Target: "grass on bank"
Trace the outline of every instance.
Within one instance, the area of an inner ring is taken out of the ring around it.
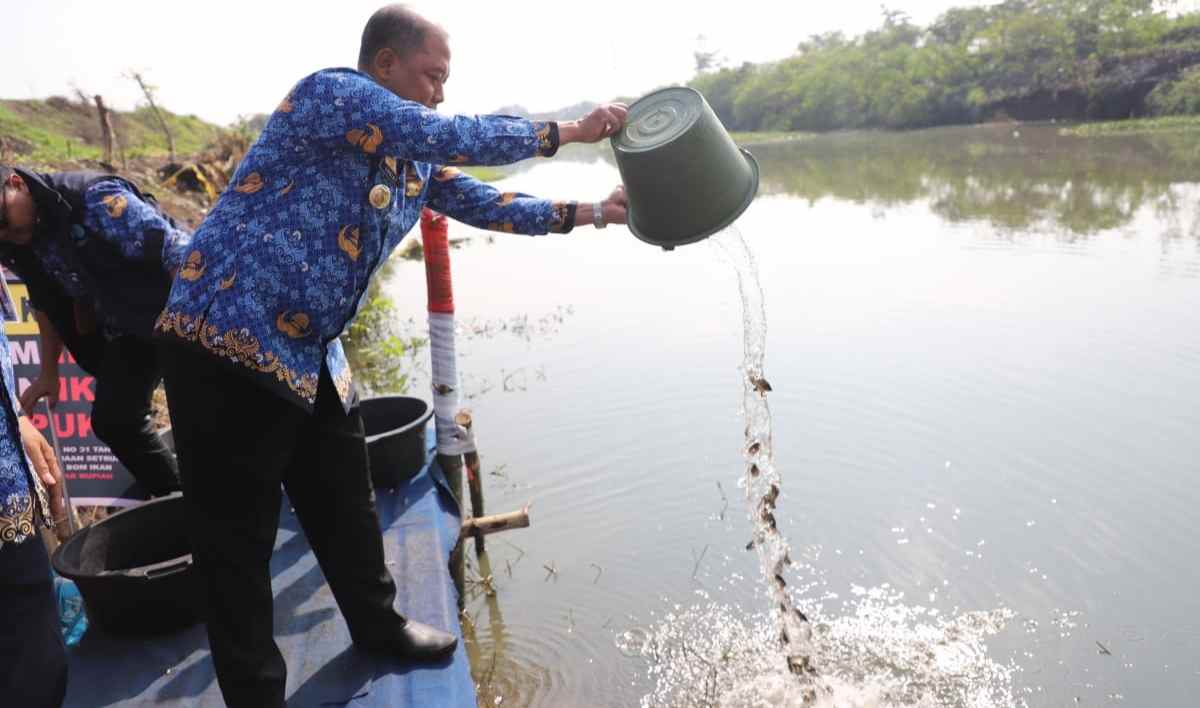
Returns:
[[[1079,137],[1097,137],[1113,135],[1154,134],[1200,131],[1200,116],[1167,116],[1154,118],[1130,119],[1116,121],[1089,123],[1061,129],[1059,134]]]
[[[502,179],[507,176],[507,172],[501,168],[486,166],[470,166],[462,168],[464,172],[484,182],[494,182]]]
[[[816,134],[796,131],[736,131],[729,133],[736,144],[743,146],[795,141],[809,139]]]
[[[53,97],[45,100],[0,100],[0,136],[8,140],[8,148],[16,160],[28,164],[52,164],[75,160],[100,159],[102,155],[99,136],[99,127],[94,108],[62,97]],[[166,140],[151,109],[146,107],[131,111],[112,111],[111,116],[120,145],[128,159],[151,156],[166,156],[168,152]],[[164,112],[175,141],[177,154],[183,156],[200,152],[218,136],[222,129],[193,116],[182,116]]]

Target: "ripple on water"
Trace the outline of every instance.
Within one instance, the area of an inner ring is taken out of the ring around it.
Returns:
[[[490,624],[488,614],[486,610],[475,620],[479,625],[472,627],[470,621],[463,622],[479,706],[552,706],[559,708],[581,707],[580,697],[603,695],[603,687],[588,679],[588,672],[579,670],[581,666],[599,666],[602,634],[590,638],[572,628],[573,617],[565,617],[561,627]]]

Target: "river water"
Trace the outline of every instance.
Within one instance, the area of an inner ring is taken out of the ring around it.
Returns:
[[[760,196],[737,224],[757,265],[768,334],[763,372],[769,377],[774,466],[783,479],[773,518],[791,548],[788,597],[814,621],[814,668],[832,675],[826,705],[1191,706],[1200,690],[1200,536],[1197,532],[1200,454],[1200,139],[1189,134],[1074,139],[1053,126],[984,126],[892,135],[839,135],[751,148],[763,166]],[[754,551],[746,495],[743,308],[735,269],[712,241],[665,252],[638,241],[621,227],[540,238],[488,234],[454,224],[450,235],[472,238],[452,253],[464,390],[475,417],[489,511],[512,511],[532,500],[532,528],[492,538],[486,564],[470,571],[494,582],[469,588],[465,628],[482,706],[766,705],[787,702],[775,604]],[[583,148],[523,166],[498,186],[556,198],[600,199],[619,179],[605,149]],[[397,261],[386,284],[412,335],[423,336],[424,274],[420,262]],[[425,392],[426,365],[413,373],[412,394]]]

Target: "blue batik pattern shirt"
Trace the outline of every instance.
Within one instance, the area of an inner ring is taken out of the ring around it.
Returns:
[[[32,241],[31,247],[45,270],[71,297],[95,299],[99,288],[121,288],[122,282],[103,282],[104,273],[90,273],[82,262],[78,250],[86,239],[98,238],[113,246],[122,257],[135,261],[161,261],[166,271],[173,272],[182,266],[192,235],[171,225],[162,214],[130,189],[122,180],[106,179],[91,185],[84,194],[84,215],[81,223],[72,224],[69,229],[48,231]]]
[[[498,231],[534,234],[569,230],[573,205],[499,191],[459,171],[454,165],[501,165],[540,155],[551,156],[558,148],[558,125],[502,116],[445,116],[417,103],[401,99],[360,71],[331,68],[303,78],[279,106],[209,215],[197,231],[156,328],[165,336],[187,342],[231,363],[277,393],[311,411],[315,402],[322,365],[327,366],[344,407],[353,403],[352,380],[339,337],[353,317],[373,273],[417,222],[424,205],[473,225]]]
[[[42,486],[32,478],[30,465],[26,457],[22,443],[18,424],[19,406],[10,348],[2,323],[0,323],[0,373],[3,377],[3,389],[0,393],[0,545],[22,543],[34,534],[34,498],[40,504],[44,519],[51,519]]]

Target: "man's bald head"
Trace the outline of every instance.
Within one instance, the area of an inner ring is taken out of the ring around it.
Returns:
[[[445,36],[445,31],[439,26],[427,20],[403,4],[393,4],[382,7],[371,16],[363,30],[358,61],[358,67],[360,71],[368,72],[377,53],[382,49],[390,48],[401,60],[413,52],[423,48],[429,35],[435,33]]]

